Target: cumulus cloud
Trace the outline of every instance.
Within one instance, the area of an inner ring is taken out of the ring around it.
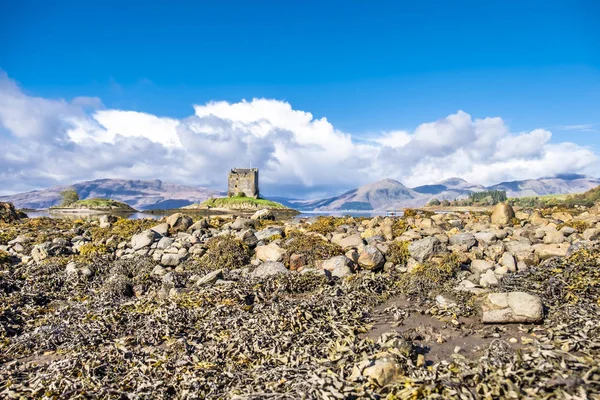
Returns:
[[[397,130],[382,132],[366,141],[353,140],[352,134],[338,130],[325,118],[316,118],[309,112],[294,109],[290,103],[269,99],[243,100],[237,103],[215,102],[193,106],[193,114],[181,120],[136,111],[107,109],[98,98],[80,97],[70,100],[44,98],[28,95],[7,76],[0,73],[0,174],[1,191],[6,193],[99,178],[159,179],[185,184],[223,188],[229,167],[253,166],[261,169],[261,187],[267,194],[305,197],[335,194],[352,187],[385,178],[397,179],[410,186],[433,183],[457,175],[475,183],[490,184],[505,180],[533,178],[564,173],[597,174],[598,158],[591,150],[573,143],[553,143],[551,131],[543,129],[513,133],[500,117],[478,119],[461,110],[436,121],[423,123],[411,131]]]

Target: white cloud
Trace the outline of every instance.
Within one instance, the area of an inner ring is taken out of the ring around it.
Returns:
[[[412,131],[398,130],[380,133],[365,141],[353,140],[351,134],[338,130],[325,118],[315,118],[311,113],[294,109],[288,102],[266,99],[243,100],[237,103],[215,102],[194,106],[194,114],[179,120],[135,111],[106,109],[100,99],[82,97],[69,101],[28,96],[7,75],[0,75],[0,169],[0,184],[5,192],[16,191],[103,177],[142,179],[157,178],[173,182],[224,188],[227,170],[234,166],[253,166],[261,168],[261,183],[265,192],[273,194],[308,196],[312,194],[335,194],[342,190],[387,177],[397,179],[411,186],[432,183],[455,175],[476,183],[490,184],[505,180],[532,178],[563,173],[598,174],[598,157],[590,150],[572,143],[552,143],[550,130],[537,129],[530,132],[512,133],[500,117],[475,119],[463,111],[418,126]]]

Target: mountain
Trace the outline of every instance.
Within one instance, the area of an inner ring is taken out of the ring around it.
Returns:
[[[90,181],[81,182],[71,185],[59,186],[47,189],[0,197],[0,202],[11,202],[18,208],[41,209],[60,204],[60,192],[71,187],[77,191],[81,199],[86,199],[99,197],[112,199],[126,203],[136,209],[141,210],[177,208],[204,201],[210,197],[223,196],[222,192],[205,188],[199,188],[164,182],[160,180],[134,180],[112,179],[101,179]]]
[[[430,185],[426,185],[413,188],[414,191],[421,194],[430,196],[429,200],[436,198],[439,200],[453,200],[466,197],[471,193],[486,190],[485,186],[470,183],[460,178],[450,178],[436,184]]]
[[[524,180],[520,181],[503,182],[489,187],[488,190],[505,190],[508,197],[526,197],[547,195],[554,194],[560,194],[581,193],[600,185],[600,179],[587,177],[583,175],[571,174],[566,175],[557,175],[556,177]]]
[[[294,202],[297,208],[307,210],[321,211],[342,210],[377,210],[394,209],[400,207],[418,206],[426,202],[426,196],[418,193],[395,180],[391,179],[384,179],[349,191],[338,196],[326,199],[310,201],[298,201]]]

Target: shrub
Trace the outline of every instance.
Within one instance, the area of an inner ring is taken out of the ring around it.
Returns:
[[[61,197],[61,206],[65,207],[70,205],[74,203],[79,200],[80,200],[78,193],[73,189],[69,189],[65,190],[60,193]]]
[[[446,200],[442,200],[441,205],[442,206],[447,207],[451,205],[450,201]]]
[[[407,224],[405,220],[399,218],[395,220],[392,226],[392,233],[394,237],[398,237],[402,235],[407,229],[408,228]]]
[[[439,206],[441,204],[440,200],[439,200],[435,198],[430,201],[429,200],[428,206]]]

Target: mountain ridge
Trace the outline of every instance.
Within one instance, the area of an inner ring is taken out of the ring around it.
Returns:
[[[540,196],[550,194],[564,194],[581,193],[600,185],[600,179],[576,174],[566,174],[550,177],[502,182],[491,186],[487,186],[471,183],[461,178],[454,177],[432,184],[410,188],[391,178],[387,178],[348,190],[337,196],[311,200],[286,198],[281,196],[265,196],[271,200],[276,201],[288,207],[304,211],[326,211],[353,210],[365,211],[393,209],[424,206],[434,198],[441,200],[451,200],[467,197],[470,193],[486,190],[506,190],[508,197],[517,197]],[[224,192],[208,188],[188,186],[154,180],[98,179],[11,195],[0,197],[0,202],[11,202],[18,208],[42,209],[57,205],[60,201],[60,192],[68,188],[75,188],[82,199],[97,197],[109,198],[126,203],[139,210],[164,209],[174,209],[205,201],[211,197],[225,196]]]

